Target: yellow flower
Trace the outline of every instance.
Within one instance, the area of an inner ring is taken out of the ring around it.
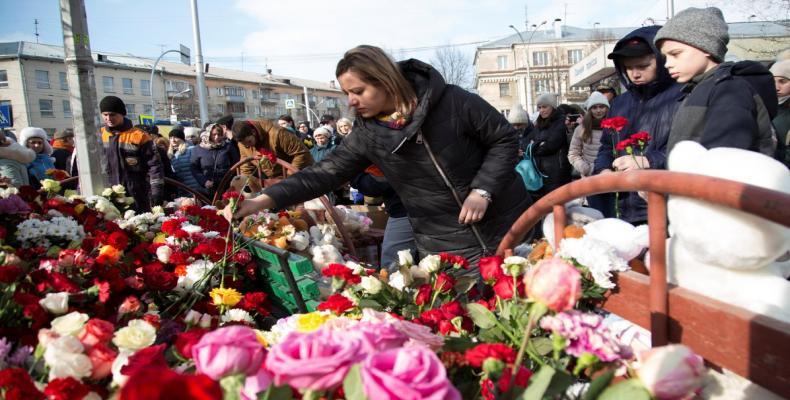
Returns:
[[[77,215],[81,215],[85,208],[85,205],[83,204],[79,204],[74,207],[74,210]]]
[[[210,295],[214,304],[218,306],[225,306],[232,307],[239,303],[243,297],[241,293],[231,288],[215,288],[211,290]]]
[[[159,232],[155,237],[153,241],[153,243],[166,243],[166,237],[167,237],[165,233]]]
[[[262,331],[257,329],[254,329],[255,334],[258,341],[263,347],[268,348],[270,347],[270,345],[266,339],[266,338]]]
[[[296,320],[296,331],[304,333],[315,331],[319,328],[330,319],[334,318],[334,315],[330,314],[326,314],[317,312],[313,312],[298,316]]]

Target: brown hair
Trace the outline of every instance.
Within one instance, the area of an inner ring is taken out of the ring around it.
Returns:
[[[584,115],[581,126],[582,126],[582,134],[581,138],[583,142],[591,143],[592,138],[592,133],[593,129],[600,129],[600,123],[606,116],[596,121],[591,110],[592,105]]]
[[[413,88],[401,72],[399,67],[387,53],[379,47],[368,45],[361,45],[347,51],[337,65],[336,70],[336,77],[352,70],[363,82],[373,85],[386,91],[388,95],[394,99],[396,111],[404,115],[410,115],[416,106],[417,98]]]

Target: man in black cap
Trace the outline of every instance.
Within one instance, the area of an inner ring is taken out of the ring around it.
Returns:
[[[104,125],[101,129],[101,138],[105,153],[105,172],[111,185],[120,184],[124,186],[128,196],[134,197],[135,203],[133,207],[138,213],[150,211],[151,207],[161,204],[164,191],[164,173],[162,163],[151,136],[144,131],[133,126],[131,121],[125,117],[126,113],[126,106],[120,98],[113,96],[107,96],[100,101],[100,109]]]
[[[227,139],[232,140],[233,136],[232,128],[234,121],[233,115],[228,114],[218,119],[215,123],[216,125],[220,126],[225,134]],[[206,129],[206,126],[203,127]]]
[[[681,86],[673,80],[664,65],[664,58],[654,45],[652,41],[661,26],[648,26],[633,31],[618,41],[608,58],[612,59],[622,85],[628,90],[616,97],[611,105],[608,117],[625,117],[629,122],[619,133],[611,129],[604,130],[593,170],[593,174],[640,169],[666,169],[666,147],[673,118],[680,104]],[[620,218],[633,224],[645,222],[647,218],[646,203],[637,193],[621,193],[618,206]],[[651,138],[644,151],[638,151],[639,154],[630,155],[624,150],[620,151],[616,150],[617,143],[640,131],[647,132]],[[606,217],[616,216],[613,200],[612,207],[604,212]]]

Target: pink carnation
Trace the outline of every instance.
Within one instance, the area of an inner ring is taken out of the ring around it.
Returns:
[[[402,347],[405,342],[409,340],[409,337],[398,329],[392,324],[386,322],[382,323],[359,322],[344,333],[361,339],[363,351],[369,354],[393,348]]]
[[[604,362],[611,362],[631,358],[632,354],[630,348],[621,345],[612,337],[608,329],[602,325],[602,317],[598,315],[571,310],[552,316],[547,316],[541,319],[540,323],[541,327],[563,337],[569,342],[565,350],[569,354],[578,358],[585,353],[593,354],[600,360]]]
[[[444,343],[443,337],[434,334],[430,328],[426,326],[398,319],[387,313],[366,308],[362,310],[363,317],[361,321],[378,322],[387,322],[392,324],[399,330],[411,339],[406,344],[406,346],[415,345],[421,345],[426,346],[434,350],[440,349]]]

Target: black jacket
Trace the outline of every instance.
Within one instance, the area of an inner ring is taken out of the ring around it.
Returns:
[[[390,184],[382,177],[377,177],[367,172],[363,172],[355,177],[351,182],[351,186],[357,189],[361,193],[366,196],[373,197],[383,197],[387,212],[390,217],[398,218],[407,217],[407,212],[400,198]]]
[[[615,67],[621,82],[629,89],[614,99],[607,117],[623,116],[630,122],[619,134],[610,129],[604,129],[594,167],[593,173],[597,174],[606,169],[612,169],[612,164],[615,158],[628,154],[624,151],[613,151],[617,143],[640,131],[650,133],[651,139],[646,147],[644,156],[648,159],[651,169],[666,169],[667,143],[674,116],[680,105],[682,85],[673,80],[665,66],[665,59],[655,47],[653,40],[660,26],[648,26],[636,30],[619,40],[614,49],[618,49],[634,38],[641,38],[651,46],[656,57],[657,69],[657,79],[645,85],[636,85],[631,82],[621,62],[615,60]],[[634,192],[624,192],[619,195],[619,208],[622,219],[631,222],[641,222],[647,219],[646,202]]]
[[[523,183],[515,171],[518,139],[515,131],[502,115],[481,98],[456,86],[446,84],[438,71],[426,64],[414,59],[399,62],[401,70],[413,87],[418,97],[418,104],[411,122],[402,130],[389,129],[370,119],[357,119],[353,130],[333,152],[320,162],[265,190],[280,207],[312,199],[353,178],[371,164],[378,166],[404,203],[414,230],[417,246],[422,253],[452,252],[475,260],[483,252],[470,227],[458,223],[460,208],[432,162],[422,141],[427,141],[462,202],[473,188],[480,188],[492,194],[493,199],[483,219],[477,225],[486,244],[492,252],[516,219],[531,203]]]
[[[546,125],[541,128],[540,123],[536,124],[528,138],[533,145],[532,150],[533,157],[540,172],[544,175],[542,187],[532,195],[539,197],[571,181],[571,166],[567,156],[567,150],[569,146],[567,139],[565,121],[565,115],[559,111],[555,109],[549,117]]]
[[[231,141],[226,140],[223,146],[211,149],[203,147],[203,145],[196,146],[192,148],[191,159],[191,167],[192,173],[201,188],[205,188],[205,183],[209,180],[213,182],[213,187],[207,190],[212,197],[221,181],[230,168],[239,161],[240,157],[238,149],[238,145],[234,145]]]
[[[67,171],[68,169],[68,162],[72,154],[73,150],[71,151],[61,148],[56,148],[51,155],[55,160],[54,164],[56,169]]]

